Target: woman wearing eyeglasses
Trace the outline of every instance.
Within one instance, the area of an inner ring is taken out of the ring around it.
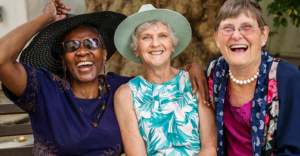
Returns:
[[[4,85],[3,89],[6,95],[16,104],[29,114],[34,136],[34,144],[33,155],[120,155],[123,147],[119,128],[113,106],[113,96],[117,88],[131,79],[130,77],[126,77],[118,76],[110,72],[105,75],[99,76],[100,70],[105,63],[113,54],[116,50],[113,39],[115,30],[121,21],[125,19],[125,15],[113,12],[107,11],[79,15],[72,17],[65,18],[67,13],[71,9],[58,0],[49,1],[41,15],[15,29],[0,39],[0,79]],[[30,38],[37,33],[39,32],[28,46],[22,52],[20,56],[20,63],[15,61],[23,48]],[[57,14],[61,20],[54,22]]]
[[[221,52],[222,56],[211,61],[208,66],[207,74],[209,85],[209,93],[210,101],[216,111],[218,139],[218,155],[263,155],[267,156],[276,155],[300,155],[300,125],[298,121],[300,118],[300,95],[300,74],[298,69],[289,63],[273,57],[269,53],[263,49],[267,42],[269,30],[262,13],[259,5],[255,2],[251,0],[228,0],[221,8],[216,20],[215,27],[215,38],[217,45]]]

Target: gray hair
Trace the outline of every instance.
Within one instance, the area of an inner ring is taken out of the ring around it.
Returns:
[[[262,33],[264,30],[264,26],[267,26],[267,24],[263,15],[262,10],[258,3],[253,0],[227,0],[220,9],[216,19],[215,26],[215,32],[218,32],[219,27],[222,20],[224,20],[228,18],[235,18],[239,16],[240,14],[244,13],[247,15],[245,16],[251,17],[257,20],[259,26]]]
[[[136,27],[136,29],[134,31],[131,36],[132,40],[130,44],[131,49],[134,51],[138,50],[137,49],[137,37],[140,33],[149,28],[153,26],[154,25],[158,26],[158,28],[160,24],[163,24],[167,26],[173,42],[173,44],[174,48],[177,44],[179,40],[177,36],[176,35],[176,34],[171,26],[167,23],[161,20],[157,19],[156,20],[148,21],[143,23]]]

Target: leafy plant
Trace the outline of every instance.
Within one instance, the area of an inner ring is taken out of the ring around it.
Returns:
[[[299,26],[300,20],[300,0],[275,0],[267,6],[268,16],[270,15],[274,15],[273,22],[273,26],[275,29],[275,30],[270,32],[269,35],[270,36],[277,34],[278,29],[280,25],[286,27],[288,22],[287,21],[286,17],[289,17],[291,21],[291,23],[297,27]],[[262,0],[254,0],[257,2],[258,2]]]

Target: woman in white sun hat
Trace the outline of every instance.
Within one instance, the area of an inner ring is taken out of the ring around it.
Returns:
[[[213,109],[203,104],[202,100],[197,100],[200,96],[191,92],[191,84],[188,72],[171,67],[171,59],[181,53],[187,46],[191,38],[191,29],[188,21],[180,13],[165,9],[156,9],[150,4],[142,6],[138,13],[132,15],[123,21],[118,27],[116,31],[114,41],[119,52],[126,58],[134,62],[143,64],[145,68],[145,72],[122,86],[116,91],[114,99],[115,103],[115,110],[121,131],[122,138],[126,155],[216,155],[216,124]]]

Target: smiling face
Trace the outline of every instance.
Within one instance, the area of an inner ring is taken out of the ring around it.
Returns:
[[[97,49],[91,50],[85,48],[81,42],[80,44],[80,48],[73,52],[66,52],[65,50],[61,56],[62,63],[69,73],[69,77],[71,82],[84,83],[94,81],[98,81],[98,76],[100,72],[102,66],[105,62],[107,53],[106,49],[102,49],[102,42]],[[98,33],[91,29],[86,27],[82,27],[80,28],[76,28],[68,33],[64,38],[63,41],[76,40],[81,41],[90,38],[99,38],[99,37]]]
[[[218,47],[219,47],[222,54],[227,62],[228,62],[229,66],[238,66],[242,67],[251,66],[255,67],[260,64],[261,58],[261,49],[266,43],[268,36],[269,29],[265,25],[263,33],[259,28],[257,20],[247,16],[245,13],[242,13],[235,18],[228,18],[221,21],[220,26],[217,33],[215,31],[215,39]],[[232,34],[229,33],[233,27],[233,31]]]
[[[171,59],[171,55],[174,49],[173,42],[171,35],[167,26],[163,24],[158,24],[160,25],[154,25],[147,29],[146,29],[140,33],[137,37],[137,50],[133,53],[138,55],[141,59],[145,67],[150,67],[150,68],[163,66],[164,65],[170,65]]]

